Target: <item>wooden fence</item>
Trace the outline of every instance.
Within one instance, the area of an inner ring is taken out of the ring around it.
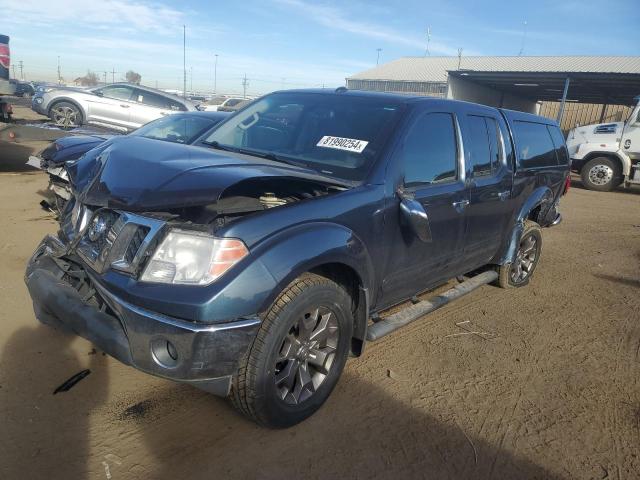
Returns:
[[[632,107],[617,105],[585,104],[581,103],[569,103],[565,103],[565,108],[561,124],[561,129],[565,132],[573,128],[577,125],[584,125],[596,123],[600,123],[624,121],[628,118],[632,110]],[[557,117],[560,106],[560,102],[541,102],[540,115],[544,116],[548,118],[557,119]]]

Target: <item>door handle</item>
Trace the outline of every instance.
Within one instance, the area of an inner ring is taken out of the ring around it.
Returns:
[[[130,108],[130,105],[122,104],[119,105],[123,108]]]
[[[469,200],[465,200],[467,199],[458,201],[452,203],[452,206],[459,212],[461,212],[465,207],[469,205]]]
[[[510,191],[502,191],[504,192],[499,192],[497,195],[500,200],[503,201],[504,201],[510,197]]]

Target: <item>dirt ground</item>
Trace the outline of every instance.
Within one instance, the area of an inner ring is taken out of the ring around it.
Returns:
[[[37,205],[46,182],[43,173],[3,172],[0,181],[0,479],[125,479],[318,478],[524,479],[529,478],[640,479],[640,190],[594,193],[575,187],[561,204],[565,222],[544,232],[544,254],[529,287],[510,291],[487,286],[368,347],[363,358],[351,359],[329,402],[310,420],[288,430],[272,431],[259,428],[233,412],[224,401],[192,388],[145,375],[95,351],[89,342],[37,324],[23,280],[24,265],[43,235],[56,229],[55,221]],[[51,394],[68,377],[88,367],[92,373],[66,393]]]

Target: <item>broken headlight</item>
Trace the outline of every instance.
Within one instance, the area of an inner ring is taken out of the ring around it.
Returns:
[[[248,250],[242,241],[236,239],[216,238],[206,233],[201,232],[173,229],[166,236],[157,248],[142,274],[141,281],[157,283],[200,285],[207,285],[213,282],[248,254]]]

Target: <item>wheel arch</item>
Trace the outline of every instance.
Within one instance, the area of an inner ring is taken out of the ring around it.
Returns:
[[[619,164],[621,170],[621,174],[626,177],[629,173],[631,163],[630,159],[624,157],[617,152],[603,151],[595,151],[589,153],[585,155],[582,161],[582,165],[578,173],[582,173],[582,171],[588,162],[596,158],[605,157]]]
[[[513,261],[523,232],[525,228],[525,221],[530,220],[540,224],[540,219],[544,218],[547,213],[549,208],[553,205],[554,195],[551,189],[547,186],[540,186],[534,190],[524,202],[516,215],[515,220],[504,251],[505,252],[498,262],[499,265],[504,265]]]
[[[260,311],[266,311],[277,297],[290,283],[303,274],[309,272],[321,275],[334,281],[348,292],[352,300],[352,310],[354,314],[354,328],[351,349],[353,354],[358,356],[362,353],[366,336],[366,328],[369,315],[370,295],[374,276],[372,262],[364,243],[353,231],[341,225],[325,222],[315,222],[288,229],[269,241],[269,245],[261,246],[259,255],[260,260],[273,277],[277,286],[264,298]]]

